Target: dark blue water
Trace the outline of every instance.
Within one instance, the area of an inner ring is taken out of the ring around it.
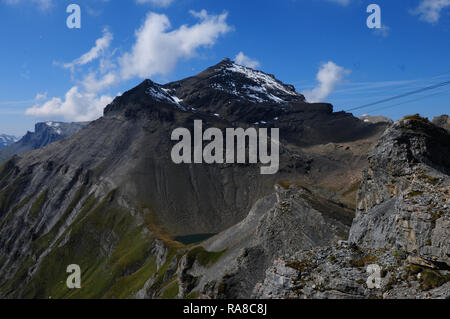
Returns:
[[[174,240],[186,245],[188,245],[201,242],[216,235],[217,234],[193,234],[195,235],[179,236],[174,238]]]

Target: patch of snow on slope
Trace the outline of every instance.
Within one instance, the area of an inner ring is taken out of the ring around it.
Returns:
[[[2,147],[6,147],[18,141],[19,139],[17,137],[3,134],[1,134],[0,137],[0,146]]]
[[[163,101],[168,102],[175,105],[180,109],[186,111],[186,108],[180,104],[182,100],[175,96],[171,94],[170,90],[169,89],[161,88],[156,88],[153,86],[151,87],[150,87],[146,90],[146,94],[150,95],[156,99],[160,101]]]
[[[233,72],[240,73],[244,75],[248,78],[259,84],[262,87],[266,89],[271,89],[280,91],[288,95],[299,96],[300,94],[294,91],[289,89],[280,83],[273,77],[260,71],[255,70],[236,64],[232,64],[232,66],[227,68],[227,70]]]
[[[273,76],[234,63],[221,69],[217,69],[215,74],[212,79],[218,78],[219,80],[211,84],[212,89],[223,91],[236,96],[240,99],[245,100],[249,100],[256,103],[273,102],[280,104],[287,102],[286,97],[295,98],[301,97],[301,94],[297,93],[292,86],[286,85],[277,80]],[[235,81],[233,74],[243,75],[247,80],[248,78],[247,84],[242,85],[239,81]]]
[[[50,122],[46,122],[46,125],[50,127],[54,127],[55,128],[60,126],[60,123],[57,123],[49,121]]]
[[[61,129],[60,128],[61,124],[56,122],[49,121],[45,123],[48,127],[50,127],[53,131],[54,132],[58,135],[62,135],[63,133]]]

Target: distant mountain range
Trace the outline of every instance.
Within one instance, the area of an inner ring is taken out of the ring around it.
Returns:
[[[418,116],[411,116],[394,123],[386,118],[356,118],[350,113],[334,112],[331,103],[310,103],[290,85],[282,83],[272,75],[241,66],[225,58],[219,63],[192,77],[163,85],[147,80],[117,98],[104,108],[104,115],[67,138],[47,143],[63,133],[62,124],[45,123],[35,131],[42,132],[39,138],[30,135],[23,138],[36,149],[44,140],[47,146],[14,156],[0,167],[0,298],[271,298],[327,298],[373,298],[407,296],[411,298],[425,296],[424,289],[432,296],[450,297],[450,290],[445,271],[450,265],[448,250],[450,237],[448,200],[450,139],[448,131]],[[280,167],[276,175],[260,175],[259,164],[176,164],[171,160],[172,131],[184,127],[194,136],[194,120],[202,120],[204,128],[279,128]],[[374,293],[365,287],[366,266],[379,262],[389,266],[382,289]],[[66,286],[67,266],[75,263],[82,269],[82,289],[69,290]],[[397,266],[406,267],[419,263],[419,272],[436,279],[431,286],[422,286],[416,274],[396,273]],[[431,276],[424,267],[434,267]],[[334,273],[343,281],[333,281]]]
[[[0,134],[0,149],[2,149],[9,146],[10,145],[18,141],[18,138],[14,136],[2,134]]]
[[[72,135],[88,124],[88,122],[76,123],[52,122],[45,122],[43,123],[36,123],[34,132],[27,132],[27,134],[20,139],[10,136],[0,135],[0,164],[14,155],[38,149],[46,146],[51,143],[68,137]],[[2,141],[4,141],[4,145],[2,148]]]

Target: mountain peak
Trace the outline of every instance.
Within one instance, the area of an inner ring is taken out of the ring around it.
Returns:
[[[226,58],[214,67],[211,75],[212,83],[212,87],[217,90],[225,91],[242,99],[257,103],[272,103],[281,104],[296,101],[304,101],[304,97],[296,91],[294,86],[284,83],[277,79],[274,75],[270,74],[238,64]]]
[[[118,97],[103,110],[105,115],[124,111],[132,115],[136,110],[151,109],[155,106],[166,106],[170,108],[174,107],[183,111],[194,111],[198,109],[210,114],[220,114],[235,115],[241,119],[243,110],[247,115],[251,113],[256,115],[251,118],[260,119],[256,114],[261,114],[261,107],[273,109],[271,113],[276,113],[285,108],[290,104],[306,103],[304,96],[297,92],[293,86],[282,82],[273,75],[237,64],[228,58],[224,58],[217,64],[194,76],[179,81],[161,85],[147,79],[137,86]],[[271,114],[273,119],[278,114]]]
[[[181,104],[182,100],[177,97],[172,90],[152,81],[151,79],[146,79],[137,86],[114,99],[104,110],[104,115],[127,111],[142,109],[150,109],[157,105],[163,105],[177,108],[183,110],[187,110]]]
[[[276,117],[278,112],[294,104],[305,103],[305,97],[297,92],[294,87],[279,80],[273,75],[264,72],[240,65],[228,58],[225,58],[215,65],[194,76],[179,81],[166,84],[162,87],[170,90],[170,94],[183,101],[183,105],[191,109],[198,109],[211,114],[226,114],[233,121],[239,119],[259,120],[262,113],[269,112],[272,118]]]
[[[226,57],[224,58],[223,58],[221,62],[224,63],[232,63],[232,60],[230,58]]]

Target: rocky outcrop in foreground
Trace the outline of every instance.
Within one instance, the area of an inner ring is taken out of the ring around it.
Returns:
[[[440,115],[442,116],[435,117],[433,120],[433,124],[434,124],[447,130],[450,130],[450,119],[448,115]]]
[[[450,136],[448,132],[417,116],[410,116],[397,122],[385,132],[369,155],[369,165],[363,175],[363,179],[357,197],[358,206],[357,215],[352,224],[348,241],[340,245],[299,252],[276,260],[272,267],[267,270],[265,279],[255,286],[254,297],[265,298],[450,298],[450,217],[449,202]],[[366,268],[370,265],[377,265],[381,267],[379,288],[369,289],[367,281],[369,275]]]
[[[448,132],[418,117],[412,117],[401,120],[385,132],[374,149],[369,153],[369,166],[363,175],[363,180],[357,196],[357,215],[353,223],[349,238],[350,242],[365,248],[388,248],[404,250],[412,257],[425,259],[428,263],[443,263],[450,267],[450,213],[449,209],[450,161],[450,136]]]
[[[286,254],[291,254],[299,250],[329,245],[347,237],[350,223],[352,217],[351,212],[331,201],[321,198],[307,189],[294,185],[275,185],[275,193],[257,202],[245,220],[201,244],[206,250],[224,254],[212,267],[204,269],[197,264],[189,264],[182,270],[181,283],[185,286],[205,297],[212,298],[249,298],[256,283],[264,278],[265,271],[274,260]]]
[[[364,299],[368,298],[385,299],[436,298],[450,298],[450,272],[437,270],[406,262],[404,253],[383,249],[371,249],[361,250],[356,246],[348,247],[344,244],[340,246],[331,246],[297,253],[292,256],[288,256],[276,260],[271,268],[267,270],[264,282],[256,285],[253,297],[267,299],[295,298],[308,299]],[[380,278],[380,288],[369,289],[367,283],[370,274],[367,271],[367,265],[376,264],[381,267]]]

